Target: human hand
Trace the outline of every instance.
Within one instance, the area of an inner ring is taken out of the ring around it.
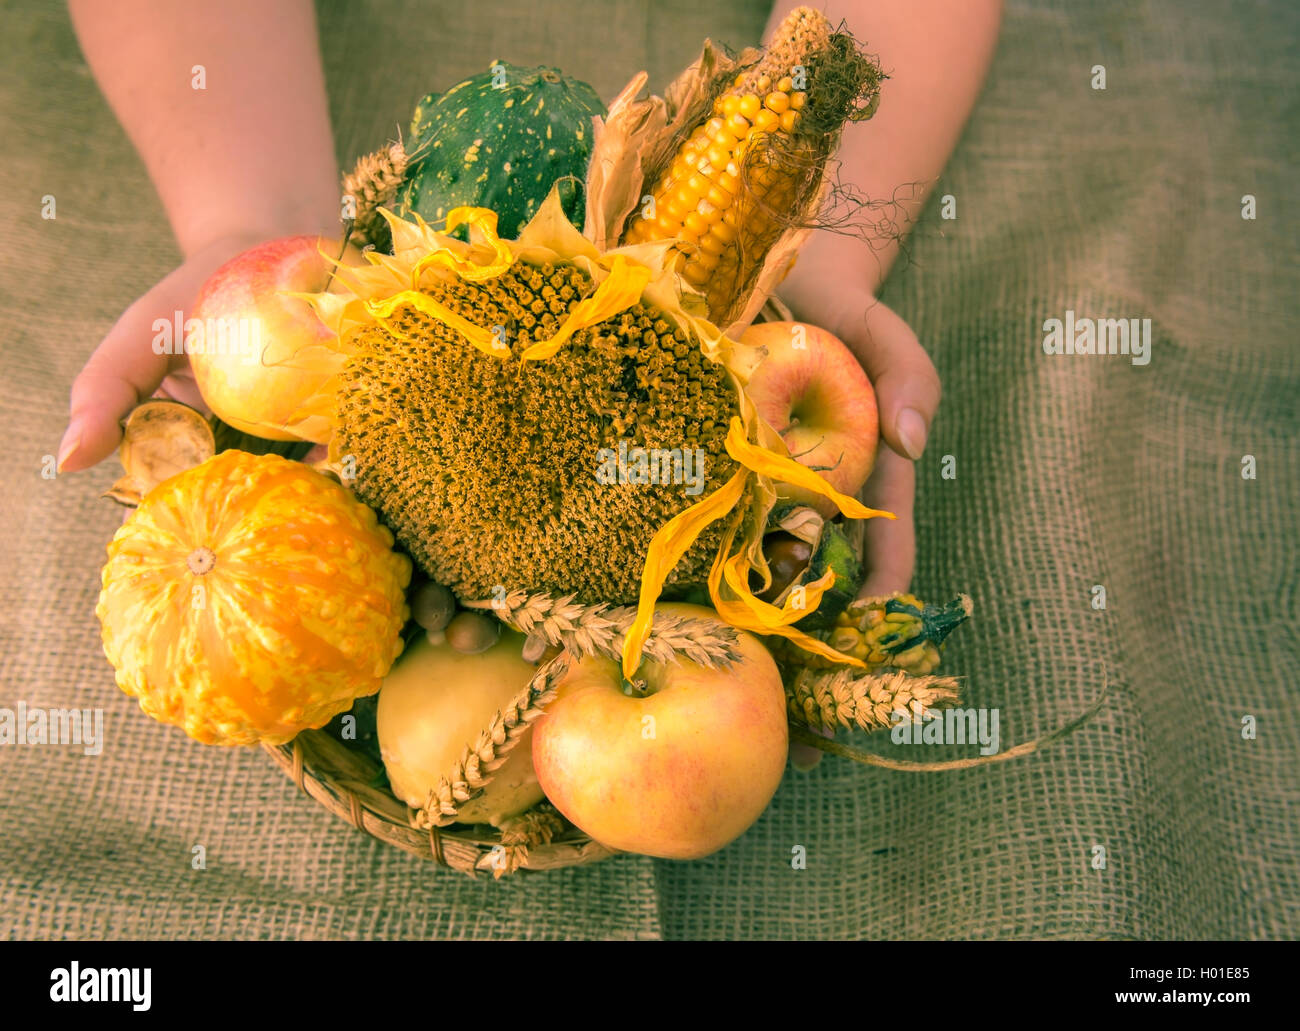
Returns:
[[[915,486],[914,462],[923,453],[930,425],[940,400],[941,387],[937,372],[913,331],[902,318],[866,291],[805,291],[795,295],[783,295],[797,319],[822,327],[837,336],[854,352],[875,388],[882,444],[862,495],[865,505],[895,513],[896,520],[874,519],[866,522],[865,563],[868,574],[860,595],[864,597],[908,590],[916,558],[913,513]]]
[[[111,454],[121,441],[121,422],[137,404],[154,395],[184,402],[206,412],[185,354],[156,354],[153,345],[156,318],[174,326],[175,313],[180,310],[182,326],[204,282],[224,262],[261,241],[250,236],[227,236],[215,240],[197,251],[127,308],[88,360],[72,384],[69,423],[58,451],[57,468],[60,473],[90,468]]]
[[[866,522],[864,559],[867,575],[860,596],[873,596],[908,590],[915,563],[915,532],[913,516],[915,488],[914,461],[921,456],[942,391],[936,370],[914,333],[903,319],[865,290],[833,293],[810,287],[795,295],[783,295],[799,320],[815,324],[835,334],[853,350],[875,388],[882,440],[873,469],[861,495],[867,506],[895,513],[897,519],[873,519]],[[807,770],[815,766],[822,753],[809,745],[791,744],[791,760],[798,769]]]

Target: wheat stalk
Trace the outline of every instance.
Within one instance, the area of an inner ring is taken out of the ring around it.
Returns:
[[[538,642],[563,649],[577,658],[595,655],[617,660],[621,657],[623,641],[636,615],[636,609],[630,606],[612,607],[605,603],[586,605],[576,602],[573,594],[556,599],[544,593],[533,594],[520,590],[497,599],[465,602],[465,607],[493,611],[501,621],[529,638],[526,648],[536,649]],[[720,621],[660,612],[655,615],[650,634],[642,653],[653,662],[669,663],[682,657],[708,668],[726,667],[740,659],[738,635],[734,628]]]
[[[445,826],[457,821],[460,809],[483,789],[555,696],[555,687],[568,671],[572,656],[562,652],[537,670],[530,682],[508,707],[498,712],[476,740],[465,748],[451,770],[430,792],[425,806],[414,811],[411,822],[418,830]]]
[[[896,712],[904,712],[916,719],[922,719],[933,710],[951,707],[959,702],[959,681],[949,676],[913,676],[902,671],[883,673],[854,674],[846,669],[819,673],[804,669],[786,684],[788,710],[793,720],[812,729],[833,732],[840,728],[874,731],[894,726]]]

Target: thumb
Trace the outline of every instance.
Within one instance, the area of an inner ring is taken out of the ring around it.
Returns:
[[[846,327],[846,341],[857,355],[876,391],[882,437],[896,454],[914,460],[920,458],[941,394],[941,384],[933,364],[911,328],[898,314],[882,303],[874,301],[859,320]]]
[[[121,420],[139,403],[153,394],[173,367],[185,364],[184,354],[156,353],[152,343],[158,332],[154,322],[162,320],[172,327],[178,311],[183,325],[185,309],[192,303],[197,290],[193,270],[181,265],[128,308],[98,346],[72,384],[69,422],[58,451],[57,468],[59,472],[82,470],[93,466],[112,453],[122,439]],[[174,340],[173,351],[182,341]]]

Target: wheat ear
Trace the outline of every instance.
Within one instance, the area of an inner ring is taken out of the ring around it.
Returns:
[[[485,787],[555,695],[555,687],[568,671],[572,656],[562,652],[537,670],[530,682],[508,707],[498,712],[477,739],[465,748],[451,770],[430,792],[424,807],[413,811],[411,822],[418,830],[445,826],[457,821],[461,808]]]
[[[533,809],[505,820],[500,824],[501,844],[482,856],[476,865],[478,869],[491,868],[494,879],[513,873],[526,863],[530,847],[549,844],[555,836],[564,830],[565,823],[553,807],[546,803],[542,803]]]
[[[387,250],[391,244],[391,233],[388,225],[379,212],[380,207],[391,208],[404,181],[410,162],[402,142],[398,141],[359,159],[352,171],[343,177],[342,186],[344,194],[354,199],[356,213],[352,240],[362,246],[368,243],[381,250]]]
[[[840,728],[872,731],[891,728],[896,720],[895,712],[903,712],[916,719],[922,719],[933,710],[951,707],[959,702],[959,681],[949,676],[913,676],[901,671],[855,675],[846,669],[819,673],[804,669],[787,681],[786,691],[789,714],[793,720],[814,730],[833,732]]]
[[[577,603],[572,594],[556,599],[546,594],[515,591],[502,598],[465,602],[465,607],[493,611],[502,622],[528,637],[535,651],[538,643],[561,648],[578,658],[597,655],[616,660],[620,658],[624,638],[637,613],[631,606],[611,607],[603,603],[592,605]],[[726,667],[740,659],[739,638],[735,629],[719,620],[659,612],[656,616],[642,654],[653,661],[667,663],[682,657],[708,668]]]

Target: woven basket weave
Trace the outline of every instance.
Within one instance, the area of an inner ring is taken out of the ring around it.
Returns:
[[[387,789],[373,786],[382,768],[367,756],[340,743],[323,729],[301,732],[289,744],[263,747],[296,785],[318,803],[359,830],[410,853],[473,875],[491,870],[499,855],[500,837],[490,827],[418,830],[410,824],[411,810]],[[614,854],[574,828],[547,844],[530,846],[519,871],[537,871],[594,862]]]
[[[408,852],[471,875],[492,871],[500,861],[501,837],[493,828],[485,826],[418,829],[410,823],[414,812],[385,787],[375,787],[383,768],[362,752],[348,747],[324,730],[303,731],[287,744],[263,747],[300,790],[357,829]],[[519,872],[539,871],[596,862],[616,853],[566,824],[567,831],[546,844],[530,845],[516,868]],[[776,298],[770,298],[757,321],[790,321],[792,312]],[[861,534],[854,541],[861,548]]]

